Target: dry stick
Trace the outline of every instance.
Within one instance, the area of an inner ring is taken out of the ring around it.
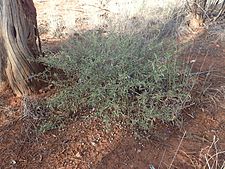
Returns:
[[[222,70],[206,70],[208,71],[204,71],[194,72],[190,74],[192,75],[206,75],[213,72],[220,72]]]
[[[212,85],[212,83],[210,83],[207,87],[206,84],[207,86],[207,82],[209,82],[209,81],[212,77],[210,73],[207,73],[205,79],[204,80],[203,87],[206,87],[205,91],[204,89],[204,94]],[[211,65],[209,69],[213,68],[212,67]]]
[[[192,10],[188,0],[186,0],[186,3],[190,11],[192,12]]]
[[[216,160],[215,158],[216,165],[216,169],[217,169],[218,163],[218,153],[217,155],[218,152],[217,143],[219,140],[218,138],[215,142],[216,136],[214,136],[214,142],[215,140],[214,144],[214,148],[216,152]]]
[[[205,16],[209,19],[210,19],[209,15],[207,13],[206,9],[203,8],[205,7],[201,7],[198,3],[194,2],[194,6],[195,5],[204,13],[204,17]],[[205,17],[205,19],[206,19],[206,18]]]
[[[205,158],[208,168],[209,169],[211,169],[209,162],[209,159],[208,161],[207,157],[205,153]]]
[[[213,7],[211,11],[212,14],[213,12],[216,8],[220,0],[217,0]]]
[[[103,8],[99,6],[88,4],[85,5],[89,6],[94,7],[107,12],[111,12],[109,9]]]
[[[166,149],[165,149],[162,156],[158,169],[160,169],[162,163],[165,155]]]
[[[209,150],[208,151],[208,155],[209,153],[211,148],[214,146],[216,153],[217,154],[218,153],[217,146],[216,145],[219,140],[218,138],[216,141],[216,137],[214,134],[213,139],[212,145],[211,145]],[[216,169],[217,169],[217,165],[218,155],[216,155],[215,159],[211,167],[213,169],[214,167],[215,162],[216,163],[216,167],[215,165]],[[208,160],[208,162],[209,162],[209,161]]]
[[[203,156],[205,156],[206,163],[209,169],[213,168],[214,164],[214,162],[212,166],[213,167],[211,167],[209,162],[211,158],[212,160],[213,156],[210,156],[210,149],[211,151],[212,147],[216,145],[216,144],[219,140],[218,138],[216,141],[216,137],[214,134],[213,141],[209,147],[207,153]],[[209,160],[207,157],[207,155],[211,157],[210,158]],[[217,148],[216,150],[216,158],[217,156]]]
[[[209,161],[215,157],[216,156],[220,155],[221,154],[225,154],[225,151],[220,151],[222,152],[219,152],[215,154],[208,159],[205,154],[205,159],[209,168],[210,169],[211,169],[209,162]]]
[[[196,166],[193,160],[192,159],[185,151],[181,150],[180,150],[190,161],[192,166],[195,168],[197,168],[194,166]],[[194,153],[196,153],[195,151]]]
[[[218,15],[214,18],[214,21],[216,21],[223,13],[225,9],[225,0],[224,0],[220,10],[219,11]]]
[[[178,146],[174,156],[168,169],[171,169],[173,163],[177,155],[181,145],[186,134],[186,131],[185,131]]]
[[[221,154],[225,154],[225,151],[220,151],[222,152],[218,152],[210,157],[208,160],[208,161],[212,160],[215,156],[217,156]]]
[[[207,12],[206,8],[207,2],[207,0],[205,0],[203,3],[203,8],[205,11],[206,12]]]
[[[190,71],[188,72],[189,76],[191,75],[191,71],[190,73],[191,70],[193,70],[194,64],[192,64],[190,68]],[[192,91],[195,85],[195,83],[194,81],[191,87],[190,91]],[[192,58],[193,61],[192,56],[192,55],[189,55],[188,59],[189,63]],[[190,53],[191,53],[193,48],[194,48],[194,43],[190,49]],[[197,56],[199,55],[196,55],[194,59],[195,60],[197,60]],[[190,78],[190,77],[189,77],[189,78]]]

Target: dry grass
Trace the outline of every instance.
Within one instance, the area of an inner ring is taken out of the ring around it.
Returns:
[[[115,28],[115,24],[126,21],[124,25],[126,28],[134,30],[133,29],[137,23],[137,21],[141,22],[145,21],[145,24],[151,24],[151,22],[160,22],[166,24],[169,17],[172,17],[171,13],[176,9],[180,9],[184,4],[184,0],[177,1],[175,0],[162,0],[158,1],[150,0],[140,0],[142,1],[134,0],[127,1],[109,0],[102,1],[96,0],[92,1],[86,0],[69,1],[65,3],[60,0],[57,1],[53,0],[43,2],[36,0],[35,3],[37,8],[38,14],[38,20],[40,29],[45,33],[47,29],[49,34],[60,37],[70,35],[78,31],[94,29],[103,29],[108,28],[111,24]],[[46,5],[50,8],[45,8]]]
[[[225,165],[225,160],[221,158],[221,154],[222,155],[224,156],[225,152],[224,150],[220,150],[218,145],[219,137],[218,139],[215,135],[213,139],[213,140],[210,146],[208,146],[202,149],[200,154],[200,158],[204,161],[205,161],[205,165],[204,168],[213,169],[224,169]]]

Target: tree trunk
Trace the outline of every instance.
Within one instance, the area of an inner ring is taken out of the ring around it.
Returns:
[[[32,92],[40,88],[40,82],[33,77],[44,69],[34,60],[41,54],[40,43],[36,43],[39,37],[38,34],[36,16],[36,10],[32,0],[1,0],[0,3],[0,67],[0,82],[8,81],[8,82],[15,94],[19,96],[24,95],[28,95]]]
[[[3,89],[6,83],[6,77],[4,71],[4,65],[5,65],[3,57],[5,56],[4,50],[0,50],[0,91],[1,91],[2,87]],[[2,29],[0,26],[0,45],[4,44],[3,43],[2,34]],[[2,18],[2,1],[0,1],[0,22]]]
[[[4,69],[5,71],[4,65],[6,65],[4,61],[6,60],[2,58],[5,56],[5,54],[3,50],[0,50],[0,91],[2,91],[5,87],[7,84],[5,72]],[[3,41],[2,42],[2,37],[0,37],[0,45],[4,44],[2,43]],[[0,31],[1,33],[1,29]],[[3,57],[1,57],[2,55]]]

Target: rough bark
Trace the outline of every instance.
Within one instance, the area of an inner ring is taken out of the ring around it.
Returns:
[[[38,35],[36,16],[36,11],[32,0],[0,0],[0,16],[1,14],[0,23],[0,73],[0,80],[4,81],[6,78],[9,83],[15,94],[20,96],[23,95],[27,95],[36,90],[40,87],[40,82],[33,78],[36,74],[42,71],[42,67],[34,60],[41,54],[40,44],[37,43]]]
[[[6,83],[6,77],[4,71],[4,65],[5,65],[3,57],[5,56],[5,52],[2,48],[2,50],[0,50],[0,88],[3,88],[5,83]],[[0,45],[4,44],[3,43],[2,33],[2,29],[0,26]],[[0,1],[0,23],[2,19],[2,1]]]

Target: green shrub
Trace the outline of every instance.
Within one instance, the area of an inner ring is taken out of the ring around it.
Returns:
[[[37,127],[37,131],[40,133],[44,133],[48,131],[56,129],[61,129],[59,128],[63,127],[64,123],[63,125],[64,118],[59,116],[51,116],[41,121],[40,122]]]
[[[158,119],[164,121],[173,121],[179,114],[183,108],[190,100],[190,90],[191,82],[189,76],[185,76],[186,70],[180,66],[175,57],[176,48],[172,45],[161,43],[154,43],[145,39],[141,36],[129,34],[129,35],[111,32],[106,35],[103,35],[97,32],[89,32],[82,35],[81,39],[71,39],[62,49],[58,54],[45,60],[48,65],[62,69],[68,74],[78,78],[72,83],[64,84],[64,87],[49,101],[49,105],[54,108],[64,111],[75,113],[82,110],[92,110],[105,121],[118,120],[142,129],[149,129],[152,125],[154,120]]]

